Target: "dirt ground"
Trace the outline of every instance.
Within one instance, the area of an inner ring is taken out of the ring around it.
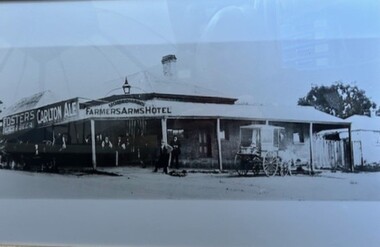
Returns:
[[[117,173],[123,176],[60,174],[37,173],[9,170],[0,170],[0,198],[22,198],[49,199],[53,198],[74,199],[189,199],[228,200],[344,200],[376,201],[380,200],[380,173],[344,173],[338,172],[334,173],[327,171],[315,176],[301,175],[269,177],[262,176],[256,177],[252,176],[240,177],[233,173],[189,173],[184,177],[177,177],[166,175],[160,172],[154,174],[150,168],[124,167],[102,168],[103,171]]]

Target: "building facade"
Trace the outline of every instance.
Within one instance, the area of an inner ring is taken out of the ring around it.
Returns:
[[[40,106],[35,106],[3,117],[3,137],[8,144],[7,151],[14,154],[18,162],[24,158],[30,162],[37,162],[34,156],[45,154],[45,159],[50,160],[59,157],[59,166],[116,166],[141,164],[152,167],[157,157],[157,149],[162,139],[169,144],[175,135],[181,143],[180,167],[185,168],[234,169],[234,160],[241,144],[240,127],[252,124],[280,126],[285,130],[277,144],[280,148],[283,159],[296,161],[312,167],[324,167],[318,156],[315,139],[316,133],[331,129],[349,129],[351,123],[318,111],[310,107],[282,107],[255,105],[239,105],[234,98],[211,96],[153,93],[115,95],[95,100],[83,100],[76,98]],[[64,150],[56,145],[62,145],[61,137],[64,143]],[[345,156],[349,157],[350,153],[346,151]],[[346,162],[347,167],[352,166]]]

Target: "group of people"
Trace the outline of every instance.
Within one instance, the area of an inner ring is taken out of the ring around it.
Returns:
[[[67,135],[59,132],[54,136],[52,144],[54,145],[52,146],[57,146],[59,149],[59,151],[65,150],[66,149],[68,144],[69,144],[69,140]]]
[[[130,139],[128,135],[125,136],[119,135],[113,143],[108,135],[97,134],[95,137],[96,144],[99,162],[104,165],[112,165],[116,163],[116,159],[115,152],[118,151],[117,162],[120,166],[126,163],[132,163],[136,161],[151,161],[155,168],[154,171],[157,172],[159,168],[162,168],[164,173],[168,173],[168,166],[178,169],[179,167],[179,157],[181,153],[181,143],[175,135],[168,145],[163,139],[159,148],[153,148],[146,144],[134,145],[135,143],[131,143]],[[85,139],[85,143],[89,145],[91,144],[91,137],[87,136]]]
[[[109,136],[101,134],[96,134],[95,138],[97,161],[99,165],[108,166],[113,166],[116,164],[123,165],[137,163],[154,167],[155,172],[162,168],[164,173],[168,173],[168,166],[179,170],[179,157],[181,153],[181,144],[176,135],[168,144],[166,141],[162,140],[159,146],[157,146],[155,137],[151,138],[147,136],[139,139],[130,139],[128,135],[124,136],[119,136],[112,141]],[[16,153],[12,156],[14,160],[19,160],[17,154],[20,152],[16,152],[12,149],[22,146],[22,150],[29,150],[27,155],[28,161],[47,163],[53,162],[56,166],[72,164],[87,165],[92,163],[91,154],[91,136],[86,136],[84,140],[84,145],[72,145],[70,136],[66,133],[56,132],[53,135],[52,140],[44,141],[40,143],[31,144],[28,142],[19,141],[18,143],[8,143],[4,144],[4,153]],[[75,152],[76,158],[72,159],[71,152]],[[38,160],[34,159],[37,157],[43,157]],[[19,163],[23,163],[21,160]]]
[[[117,163],[121,164],[123,162],[127,152],[127,143],[120,135],[118,138],[116,142],[111,141],[111,139],[108,135],[100,134],[96,134],[95,139],[96,150],[98,163],[101,165],[110,166],[114,165]],[[86,137],[85,142],[88,145],[92,144],[91,143],[91,137],[90,135]],[[118,151],[119,155],[116,161],[115,153]]]

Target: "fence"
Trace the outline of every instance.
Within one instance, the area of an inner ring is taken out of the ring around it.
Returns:
[[[326,140],[321,137],[316,136],[314,139],[314,166],[317,168],[329,168],[336,169],[339,167],[343,168],[344,167],[349,166],[347,158],[348,153],[345,147],[346,144],[344,140]]]

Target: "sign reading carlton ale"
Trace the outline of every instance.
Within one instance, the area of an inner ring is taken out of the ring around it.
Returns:
[[[3,134],[11,134],[19,131],[26,130],[38,127],[46,126],[63,122],[76,117],[79,115],[79,104],[77,99],[72,99],[70,100],[64,101],[53,104],[39,108],[31,110],[26,111],[12,115],[3,118]]]

